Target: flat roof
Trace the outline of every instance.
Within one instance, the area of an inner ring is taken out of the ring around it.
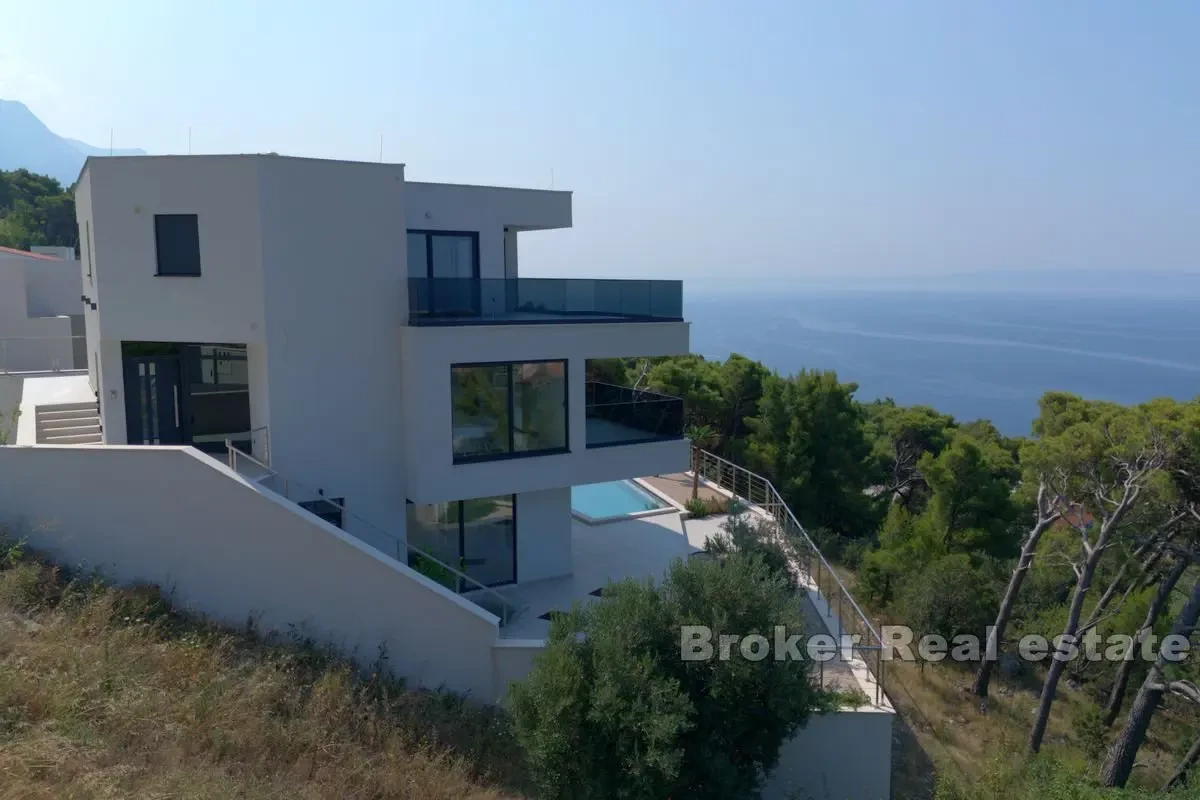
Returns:
[[[388,162],[347,159],[323,158],[286,155],[274,152],[260,153],[197,154],[131,155],[88,155],[76,179],[77,184],[88,168],[93,159],[114,160],[154,160],[177,159],[183,160],[204,159],[259,158],[275,158],[296,160],[398,167],[402,168],[406,166],[403,162]]]

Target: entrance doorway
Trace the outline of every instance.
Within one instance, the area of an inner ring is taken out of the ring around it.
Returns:
[[[127,441],[131,444],[169,445],[191,445],[212,455],[224,456],[226,439],[250,453],[251,435],[247,351],[245,345],[126,342],[122,345],[127,427]]]

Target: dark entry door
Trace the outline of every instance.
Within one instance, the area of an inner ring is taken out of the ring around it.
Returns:
[[[183,417],[180,377],[180,360],[177,355],[128,357],[124,358],[124,382],[126,397],[126,417],[127,437],[129,444],[176,445],[184,443],[182,423]]]

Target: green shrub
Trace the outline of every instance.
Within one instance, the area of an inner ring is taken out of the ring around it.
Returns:
[[[792,633],[801,631],[802,620],[796,599],[786,582],[756,555],[735,552],[722,559],[677,561],[659,587],[630,580],[607,587],[602,600],[553,620],[547,646],[526,682],[510,687],[516,733],[542,797],[599,800],[603,798],[721,798],[754,796],[762,775],[774,766],[780,744],[792,735],[822,699],[810,680],[811,661],[746,660],[735,650],[729,660],[686,661],[680,658],[681,625],[706,625],[712,629],[714,648],[721,633],[770,633],[778,623]]]
[[[908,579],[898,599],[898,610],[908,625],[914,628],[917,635],[938,634],[950,639],[959,634],[973,634],[982,638],[986,628],[993,620],[998,601],[988,575],[964,554],[955,554],[943,557]]]

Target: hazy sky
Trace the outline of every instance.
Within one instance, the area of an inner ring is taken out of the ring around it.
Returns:
[[[1084,267],[1200,270],[1200,2],[1180,1],[882,2],[686,2],[606,0],[535,2],[250,2],[246,0],[77,2],[0,0],[0,97],[23,101],[57,133],[105,146],[114,128],[116,145],[163,153],[185,153],[190,125],[193,152],[256,152],[376,160],[382,135],[385,160],[405,162],[411,179],[550,187],[575,190],[575,229],[522,235],[523,274],[687,278],[699,284],[785,277]]]

